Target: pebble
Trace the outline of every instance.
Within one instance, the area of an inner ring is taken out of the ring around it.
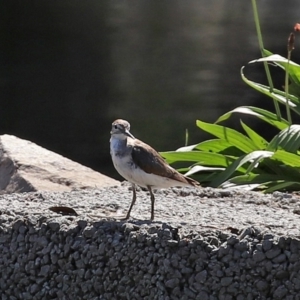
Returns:
[[[281,249],[276,245],[275,246],[274,245],[272,249],[271,247],[268,251],[267,250],[265,254],[268,259],[272,259],[276,257],[281,253]]]
[[[286,298],[288,292],[287,288],[283,285],[280,285],[280,286],[275,289],[277,290],[275,290],[273,295],[273,299],[285,299],[285,296]]]
[[[180,282],[178,278],[172,278],[174,279],[170,279],[165,282],[166,287],[171,288],[175,288],[179,283]]]
[[[253,259],[257,262],[263,261],[266,257],[266,256],[263,252],[256,250],[253,252]]]
[[[272,249],[273,243],[273,241],[268,239],[264,240],[262,243],[262,247],[265,252],[271,249]]]
[[[221,285],[227,287],[225,286],[229,286],[233,280],[233,278],[231,277],[223,277],[221,280]]]

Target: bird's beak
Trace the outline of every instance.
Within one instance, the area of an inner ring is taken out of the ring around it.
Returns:
[[[125,134],[130,137],[134,139],[136,138],[128,131],[130,130],[125,130]]]

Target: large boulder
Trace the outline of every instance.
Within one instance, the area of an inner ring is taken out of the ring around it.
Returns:
[[[29,141],[10,135],[0,135],[0,193],[26,192],[35,191],[69,191],[75,188],[79,188],[83,189],[107,186],[120,185],[119,181],[113,179],[53,152],[43,148]]]

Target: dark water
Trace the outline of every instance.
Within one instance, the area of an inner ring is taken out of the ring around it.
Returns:
[[[189,143],[195,143],[209,137],[195,128],[196,119],[213,122],[218,116],[239,105],[254,105],[273,108],[270,100],[260,96],[243,83],[240,77],[240,68],[249,61],[259,57],[259,52],[252,11],[251,1],[227,0],[149,1],[2,1],[0,28],[1,37],[0,56],[0,78],[1,90],[0,133],[9,133],[32,141],[111,176],[118,176],[112,167],[109,152],[109,134],[111,123],[115,118],[124,118],[131,122],[133,134],[161,151],[176,149],[185,143],[185,129],[189,129]],[[265,45],[271,51],[286,55],[286,42],[295,22],[300,22],[298,0],[279,1],[265,0],[258,3]],[[261,68],[251,66],[246,69],[246,75],[257,81],[265,81]],[[239,117],[229,124],[238,127]],[[296,46],[294,60],[300,61]],[[281,86],[283,76],[279,75],[277,81]]]

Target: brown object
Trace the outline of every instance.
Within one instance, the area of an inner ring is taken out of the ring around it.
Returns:
[[[295,37],[294,33],[290,33],[288,40],[288,45],[287,47],[289,52],[293,50],[294,50]]]
[[[300,31],[300,24],[298,23],[296,23],[294,27],[294,31]]]
[[[50,210],[59,214],[63,215],[67,215],[78,216],[77,212],[72,208],[63,206],[52,206],[54,207],[49,207],[49,211]]]

